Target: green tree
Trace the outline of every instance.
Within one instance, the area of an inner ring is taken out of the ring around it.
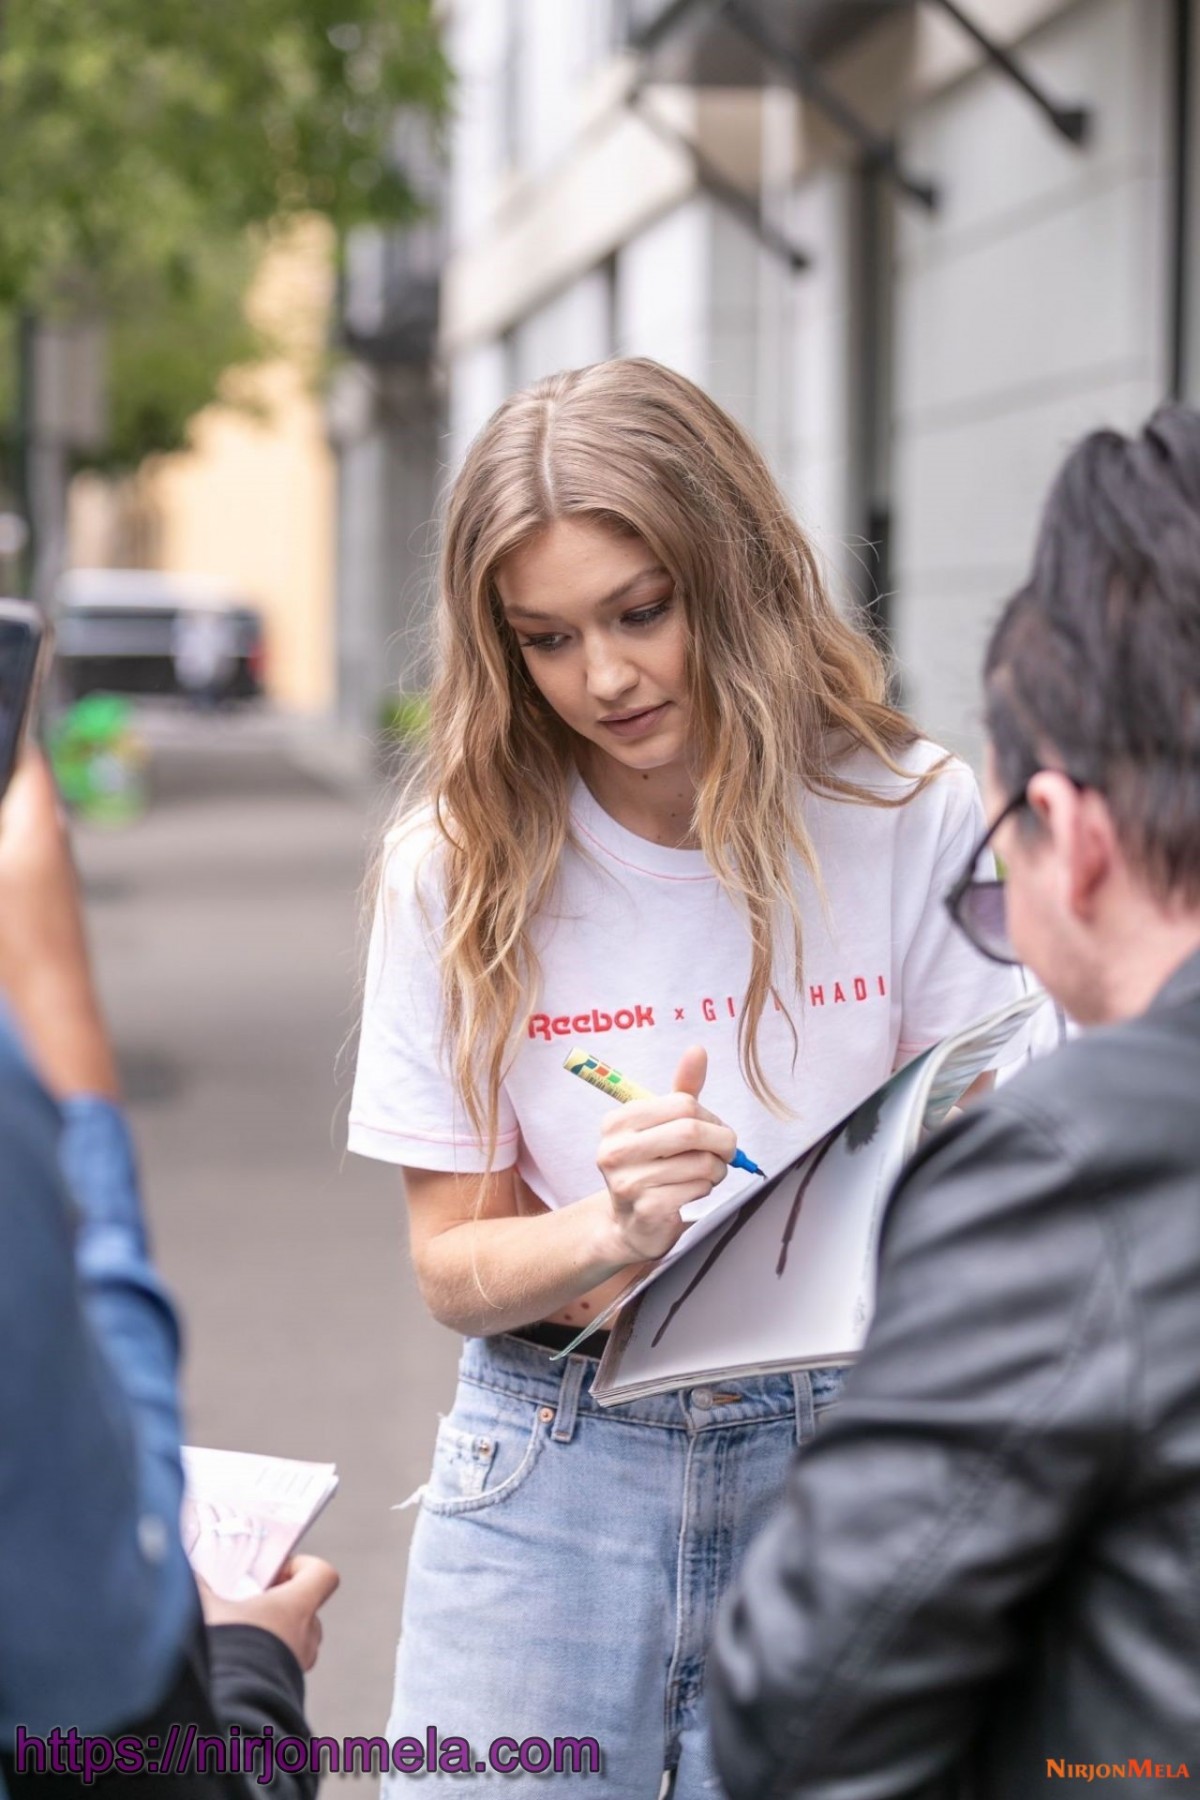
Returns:
[[[109,398],[107,443],[87,459],[91,465],[116,471],[134,468],[149,455],[185,448],[191,419],[213,399],[224,372],[238,365],[250,365],[273,352],[274,344],[246,320],[244,301],[257,258],[249,234],[237,238],[216,237],[203,255],[188,259],[183,269],[152,272],[109,305],[107,348]],[[227,384],[222,386],[222,399],[230,399]]]
[[[341,234],[361,223],[403,223],[419,214],[420,200],[393,152],[397,115],[415,108],[435,125],[445,112],[449,83],[429,0],[4,0],[0,20],[0,310],[101,310],[111,321],[115,408],[111,455],[125,463],[179,443],[185,419],[213,396],[222,369],[265,348],[245,324],[240,305],[262,235],[304,214],[323,214]]]

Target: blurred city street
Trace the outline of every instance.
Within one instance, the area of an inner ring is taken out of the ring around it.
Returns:
[[[391,1511],[423,1481],[439,1408],[448,1408],[457,1341],[424,1314],[407,1265],[401,1183],[391,1169],[344,1155],[345,1119],[352,1068],[362,879],[373,833],[368,804],[351,788],[311,772],[285,727],[266,716],[164,714],[149,719],[156,798],[145,821],[117,832],[83,827],[77,837],[100,984],[114,1029],[135,1124],[159,1258],[186,1317],[187,1436],[191,1442],[338,1463],[342,1488],[304,1545],[338,1565],[343,1586],[325,1613],[325,1648],[309,1687],[313,1728],[321,1733],[379,1732],[385,1724],[407,1542],[415,1511]]]
[[[432,1320],[415,1285],[400,1172],[373,1151],[463,1165],[462,1084],[423,1081],[436,1056],[420,986],[449,971],[454,1048],[481,1070],[507,1044],[500,1139],[559,1206],[586,1196],[596,1167],[530,1070],[566,1028],[713,1027],[707,1102],[780,1166],[794,1114],[815,1136],[907,1055],[999,1001],[941,947],[961,929],[993,966],[1018,959],[1001,879],[1061,834],[1085,869],[1153,833],[1130,797],[1139,760],[1164,784],[1171,751],[1130,656],[1105,661],[1124,586],[1139,594],[1159,553],[1179,584],[1184,537],[1148,529],[1089,611],[1074,530],[1101,500],[1133,528],[1117,459],[1076,491],[1069,537],[1042,524],[1068,450],[1090,433],[1148,434],[1131,463],[1154,488],[1200,407],[1200,0],[349,0],[243,0],[238,9],[162,0],[0,3],[0,119],[9,147],[0,211],[0,639],[0,800],[31,721],[72,818],[98,986],[138,1144],[154,1255],[184,1320],[185,1443],[337,1465],[341,1488],[301,1545],[340,1570],[305,1708],[316,1736],[384,1736],[412,1530],[462,1340]],[[678,1543],[652,1610],[678,1632],[662,1661],[607,1567],[631,1563],[628,1534],[538,1503],[516,1527],[506,1623],[480,1587],[492,1553],[449,1550],[410,1663],[506,1734],[545,1692],[609,1695],[622,1741],[639,1741],[615,1674],[628,1666],[665,1724],[646,1765],[690,1800],[710,1619],[764,1474],[720,1488],[721,1533],[695,1539],[691,1453],[681,1513],[673,1475],[639,1472],[639,1544]],[[58,1431],[76,1512],[43,1510],[36,1478],[58,1378],[14,1337],[12,1392],[34,1419],[27,1444],[0,1408],[0,1445],[34,1507],[0,1514],[0,1556],[15,1647],[0,1668],[0,1800],[11,1726],[36,1714],[145,1730],[150,1682],[125,1673],[181,1616],[98,1568],[91,1633],[64,1555],[100,1541],[151,1556],[128,1492],[129,1437]],[[637,1197],[680,1191],[629,1152],[630,1189],[564,1223],[487,1221],[468,1246],[481,1294],[551,1321],[600,1317],[586,1284],[667,1242]],[[397,794],[381,769],[430,748],[431,796],[463,835],[451,925],[425,939],[399,883],[385,1000],[367,1009],[362,1158],[346,1151],[375,858]],[[38,958],[21,890],[0,944],[0,996],[37,1062],[43,1030],[92,1036],[77,936],[43,951],[67,985],[21,1010]],[[547,1438],[574,1430],[541,1405],[519,1469],[494,1423],[443,1436],[446,1516],[511,1500]],[[875,1216],[837,1199],[828,1239],[861,1243],[820,1357],[846,1361],[868,1327]],[[15,1281],[0,1323],[36,1316],[61,1348],[79,1331],[65,1236],[41,1278]],[[811,1342],[760,1357],[695,1325],[695,1356],[671,1344],[670,1382],[814,1365]],[[1047,654],[1018,679],[994,635],[1015,598],[1044,587]],[[263,1548],[259,1512],[215,1482],[212,1540]],[[43,1074],[63,1094],[108,1082],[108,1054],[91,1042]],[[578,1567],[619,1599],[621,1616],[581,1637]],[[1174,642],[1131,616],[1128,641],[1184,681]],[[27,1650],[47,1590],[72,1609],[40,1661]],[[994,839],[963,770],[918,759],[924,739],[981,774]],[[77,1182],[76,1282],[88,1283],[87,1169]],[[803,959],[779,965],[777,931],[805,919]],[[132,1352],[122,1373],[132,1431],[144,1429]],[[1040,1050],[1068,1028],[1048,1008],[1030,1034]],[[495,1690],[457,1654],[494,1652]],[[1194,524],[1200,447],[1179,482]],[[9,1691],[28,1664],[50,1695]],[[467,1597],[467,1626],[447,1620],[449,1588]],[[803,1379],[783,1404],[804,1436]],[[1096,992],[1126,989],[1098,954]],[[1115,749],[1084,740],[1112,712]],[[563,975],[525,952],[555,943]],[[44,1524],[50,1581],[29,1553]]]

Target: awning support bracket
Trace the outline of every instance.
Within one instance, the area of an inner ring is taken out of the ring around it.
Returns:
[[[937,207],[938,197],[935,183],[907,171],[900,161],[893,141],[875,132],[845,100],[829,85],[813,61],[776,40],[753,12],[736,0],[726,0],[720,8],[729,23],[769,61],[785,72],[794,88],[861,149],[868,163],[882,172],[906,195],[930,212]]]
[[[693,20],[707,12],[719,10],[723,0],[670,0],[647,22],[630,33],[631,47],[641,56],[649,55],[686,20]]]
[[[1064,106],[1054,100],[1013,55],[989,36],[963,9],[957,0],[934,0],[977,45],[988,59],[1004,72],[1034,103],[1044,114],[1059,134],[1077,146],[1083,146],[1088,136],[1091,119],[1090,109],[1078,106]]]
[[[700,187],[742,222],[765,247],[796,273],[811,268],[812,255],[775,228],[763,217],[753,199],[722,172],[688,134],[667,120],[647,102],[640,85],[634,85],[625,96],[625,103],[637,118],[661,139],[683,150],[689,156]]]

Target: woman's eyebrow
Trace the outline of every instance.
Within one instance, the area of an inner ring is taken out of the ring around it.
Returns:
[[[656,577],[665,577],[668,571],[656,565],[641,571],[595,603],[599,606],[610,606],[626,598],[632,590],[640,584]],[[525,620],[539,623],[556,622],[556,616],[521,606],[513,605],[504,607],[505,618],[512,620]]]

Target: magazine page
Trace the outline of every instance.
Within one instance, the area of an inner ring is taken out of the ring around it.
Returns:
[[[272,1583],[301,1536],[337,1490],[336,1466],[239,1452],[184,1446],[182,1454],[186,1490],[181,1511],[182,1542],[194,1570],[224,1599],[241,1599],[263,1591]]]
[[[1040,989],[1024,995],[929,1050],[899,1073],[930,1062],[930,1090],[914,1096],[914,1113],[909,1128],[905,1155],[915,1148],[922,1128],[934,1129],[975,1078],[995,1066],[1002,1050],[1010,1056],[1021,1054],[1026,1034],[1048,1001]],[[766,1188],[758,1177],[723,1183],[719,1200],[691,1223],[672,1248],[640,1277],[634,1274],[625,1290],[583,1327],[567,1348],[556,1354],[556,1361],[581,1347],[598,1329],[609,1324],[617,1313],[632,1305],[647,1288],[665,1278],[667,1272],[745,1206],[758,1204],[787,1169],[770,1176]],[[872,1104],[897,1077],[893,1077],[858,1104]],[[853,1108],[833,1130],[840,1129],[853,1114]]]
[[[877,1234],[884,1204],[923,1127],[939,1124],[949,1107],[1016,1037],[1044,1002],[1037,994],[1026,996],[916,1058],[862,1103],[826,1137],[776,1176],[670,1266],[658,1265],[625,1303],[591,1391],[604,1404],[709,1378],[850,1361],[861,1347],[873,1307]]]
[[[621,1316],[590,1391],[602,1405],[710,1377],[848,1361],[861,1345],[873,1300],[873,1256],[877,1216],[902,1164],[925,1058],[918,1058],[870,1097],[850,1118],[771,1181],[719,1229],[646,1287]]]
[[[936,1131],[959,1098],[979,1076],[1002,1066],[1011,1074],[1014,1064],[1037,1052],[1039,1042],[1043,1051],[1051,1046],[1049,1039],[1039,1038],[1040,1022],[1054,1009],[1045,991],[1039,988],[1022,994],[1003,1008],[940,1043],[927,1065],[927,1091],[922,1094],[909,1151],[915,1150],[921,1131]]]
[[[798,1151],[797,1156],[773,1175],[769,1170],[766,1187],[762,1177],[732,1171],[721,1184],[715,1199],[683,1206],[680,1216],[689,1223],[673,1246],[641,1275],[634,1272],[625,1290],[584,1326],[566,1349],[556,1354],[555,1361],[579,1348],[597,1330],[610,1323],[618,1312],[635,1302],[644,1289],[663,1278],[666,1272],[699,1244],[706,1240],[745,1205],[756,1205],[775,1181],[814,1146],[809,1145]],[[880,1088],[865,1097],[861,1104],[865,1104],[884,1089]],[[847,1121],[844,1116],[832,1129],[837,1130]],[[693,1207],[703,1207],[703,1212],[695,1213]]]

